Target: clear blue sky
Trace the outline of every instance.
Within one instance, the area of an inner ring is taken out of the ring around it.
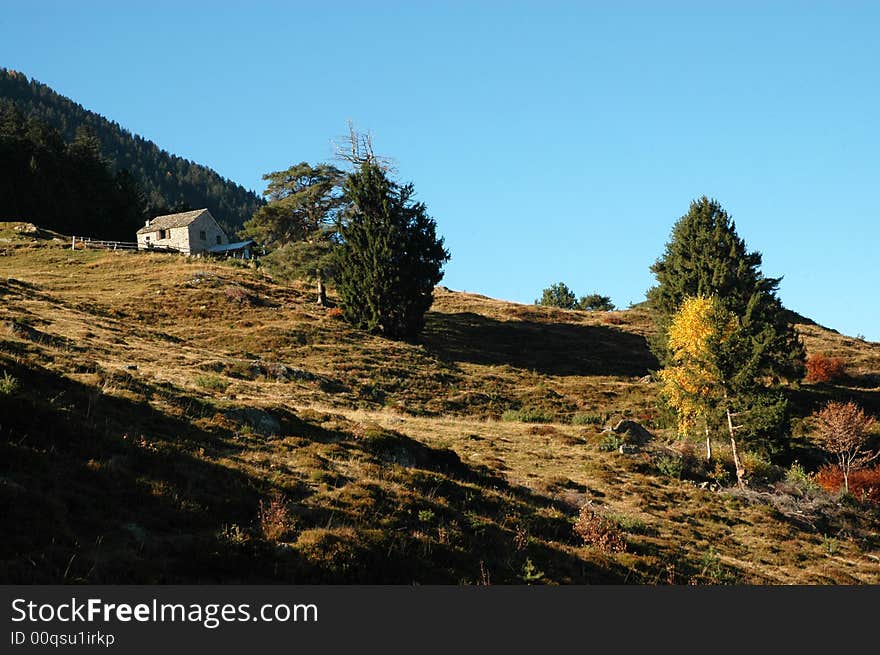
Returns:
[[[880,341],[878,181],[880,166],[879,4],[851,2],[397,2],[41,2],[4,0],[0,17],[0,66],[19,70],[177,154],[210,166],[247,187],[262,192],[262,174],[303,160],[313,162],[332,159],[332,139],[345,133],[347,119],[373,134],[376,151],[394,157],[401,180],[413,182],[452,251],[443,285],[519,302],[532,302],[548,284],[563,280],[578,293],[602,292],[622,306],[642,300],[653,279],[647,267],[661,254],[672,224],[700,194],[715,197],[731,213],[748,245],[764,253],[764,273],[784,277],[780,293],[785,305],[839,331]]]

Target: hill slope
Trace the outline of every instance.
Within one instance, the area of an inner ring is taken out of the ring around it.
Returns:
[[[312,303],[309,290],[277,285],[257,270],[170,255],[71,251],[49,234],[30,235],[0,225],[0,369],[17,380],[0,395],[0,513],[5,538],[0,542],[0,580],[7,582],[170,582],[603,583],[880,583],[880,522],[875,511],[793,483],[758,484],[746,492],[676,478],[674,464],[689,456],[658,427],[658,438],[627,455],[610,448],[602,426],[632,415],[651,425],[656,389],[642,378],[654,364],[643,339],[651,327],[644,312],[584,313],[521,305],[440,289],[421,344],[402,344],[362,334]],[[806,341],[825,350],[852,349],[860,375],[845,392],[859,393],[876,407],[880,389],[867,384],[880,369],[880,345],[853,341],[810,325]],[[572,530],[580,506],[593,507],[624,538],[626,552],[607,552],[599,543],[587,544]],[[804,386],[800,391],[805,409],[843,388]]]
[[[148,215],[167,213],[175,209],[188,209],[206,207],[228,229],[234,231],[250,218],[263,201],[258,195],[231,181],[222,177],[210,168],[171,154],[150,141],[123,128],[119,125],[57,93],[47,86],[16,72],[0,68],[0,98],[12,101],[26,117],[32,117],[56,127],[68,142],[73,140],[78,128],[89,128],[99,140],[102,154],[116,171],[128,170],[144,191]]]

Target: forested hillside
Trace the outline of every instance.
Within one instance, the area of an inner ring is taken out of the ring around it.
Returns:
[[[96,140],[101,153],[115,175],[127,171],[141,188],[147,215],[153,215],[177,210],[206,207],[228,229],[236,230],[263,202],[258,195],[221,176],[211,169],[169,153],[150,141],[58,94],[47,86],[14,71],[0,69],[0,100],[12,101],[26,119],[35,119],[55,127],[67,143],[72,143],[79,134],[90,133]],[[58,226],[68,232],[80,232],[77,225]],[[46,226],[46,221],[34,216],[9,217],[35,220]],[[104,233],[90,236],[109,236]]]

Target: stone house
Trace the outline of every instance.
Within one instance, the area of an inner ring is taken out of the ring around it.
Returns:
[[[146,221],[146,225],[137,231],[138,250],[157,249],[168,249],[191,255],[210,252],[216,246],[227,246],[229,242],[228,236],[206,208],[192,211],[160,216]]]

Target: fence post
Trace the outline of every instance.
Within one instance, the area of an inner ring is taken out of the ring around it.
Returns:
[[[76,238],[77,237],[73,236],[72,236],[72,243],[71,250],[75,252]]]

